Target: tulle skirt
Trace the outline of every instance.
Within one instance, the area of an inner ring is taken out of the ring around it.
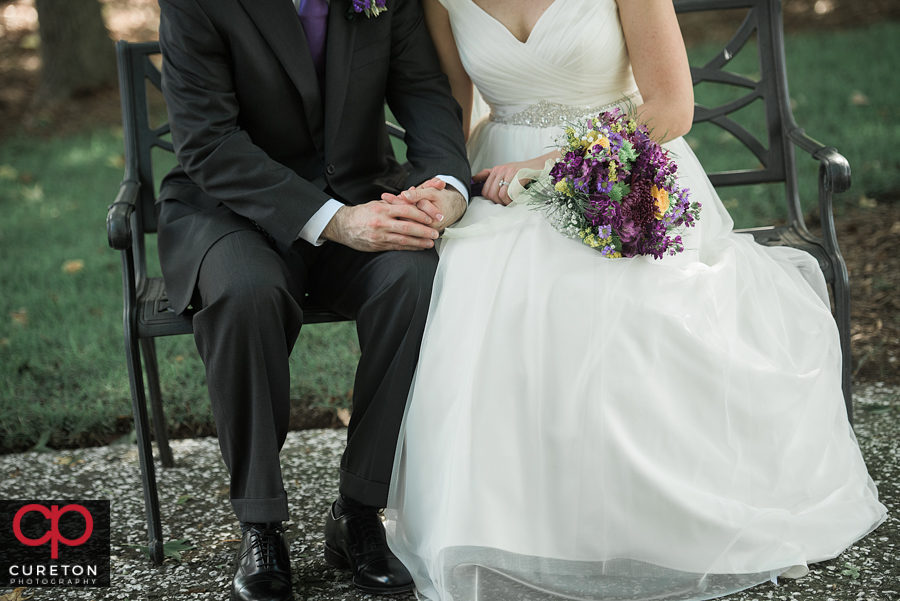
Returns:
[[[837,328],[828,308],[825,284],[812,256],[789,248],[761,248],[750,236],[731,233],[731,221],[696,159],[682,139],[668,145],[678,158],[681,181],[704,206],[699,227],[688,231],[685,253],[660,260],[645,257],[610,259],[556,232],[539,212],[525,206],[501,207],[476,197],[461,226],[492,220],[486,233],[444,242],[417,372],[398,447],[387,515],[390,546],[411,570],[420,596],[434,600],[517,599],[706,599],[740,590],[781,575],[802,576],[807,564],[833,557],[881,523],[885,514],[846,417],[841,390],[841,359]]]

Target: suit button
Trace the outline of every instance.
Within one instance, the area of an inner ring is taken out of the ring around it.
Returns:
[[[334,174],[336,170],[333,164],[327,164],[325,170],[328,175],[332,175]]]

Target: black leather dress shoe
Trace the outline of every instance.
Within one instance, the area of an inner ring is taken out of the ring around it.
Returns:
[[[243,533],[236,559],[236,569],[231,594],[231,601],[288,601],[293,599],[288,548],[284,535],[284,529],[278,524],[251,524]]]
[[[384,527],[376,510],[371,508],[342,508],[336,503],[331,507],[326,521],[324,555],[327,562],[334,567],[353,570],[352,582],[358,588],[368,593],[379,594],[392,594],[412,590],[414,585],[411,575],[396,556],[391,552],[387,545]]]

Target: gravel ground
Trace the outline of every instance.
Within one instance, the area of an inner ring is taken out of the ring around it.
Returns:
[[[134,545],[146,544],[146,529],[136,446],[127,444],[52,453],[23,453],[0,456],[0,499],[112,499],[112,584],[111,588],[0,590],[0,601],[30,598],[102,600],[227,599],[234,553],[238,544],[236,524],[228,502],[227,475],[214,438],[173,441],[177,466],[158,474],[164,526],[168,539],[186,539],[194,548],[182,551],[180,561],[169,557],[162,566],[153,566]],[[900,498],[900,387],[874,385],[856,388],[856,432],[871,474],[890,513],[884,525],[833,560],[811,566],[810,574],[802,579],[767,583],[726,598],[732,601],[792,600],[827,601],[890,601],[900,598],[900,524],[894,506]],[[293,520],[289,529],[296,600],[322,601],[375,599],[353,590],[347,572],[331,569],[321,557],[325,511],[337,493],[337,473],[345,430],[310,430],[290,433],[281,456]],[[412,594],[393,597],[399,601],[411,601]]]

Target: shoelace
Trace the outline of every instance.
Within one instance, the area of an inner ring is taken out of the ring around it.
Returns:
[[[387,546],[384,530],[380,517],[380,512],[376,513],[370,512],[359,512],[361,525],[360,533],[366,546],[373,550],[380,549]]]
[[[283,534],[285,528],[273,528],[261,529],[255,526],[250,529],[251,535],[249,552],[253,552],[256,560],[257,566],[264,569],[277,567],[276,560],[278,549],[279,534]]]

